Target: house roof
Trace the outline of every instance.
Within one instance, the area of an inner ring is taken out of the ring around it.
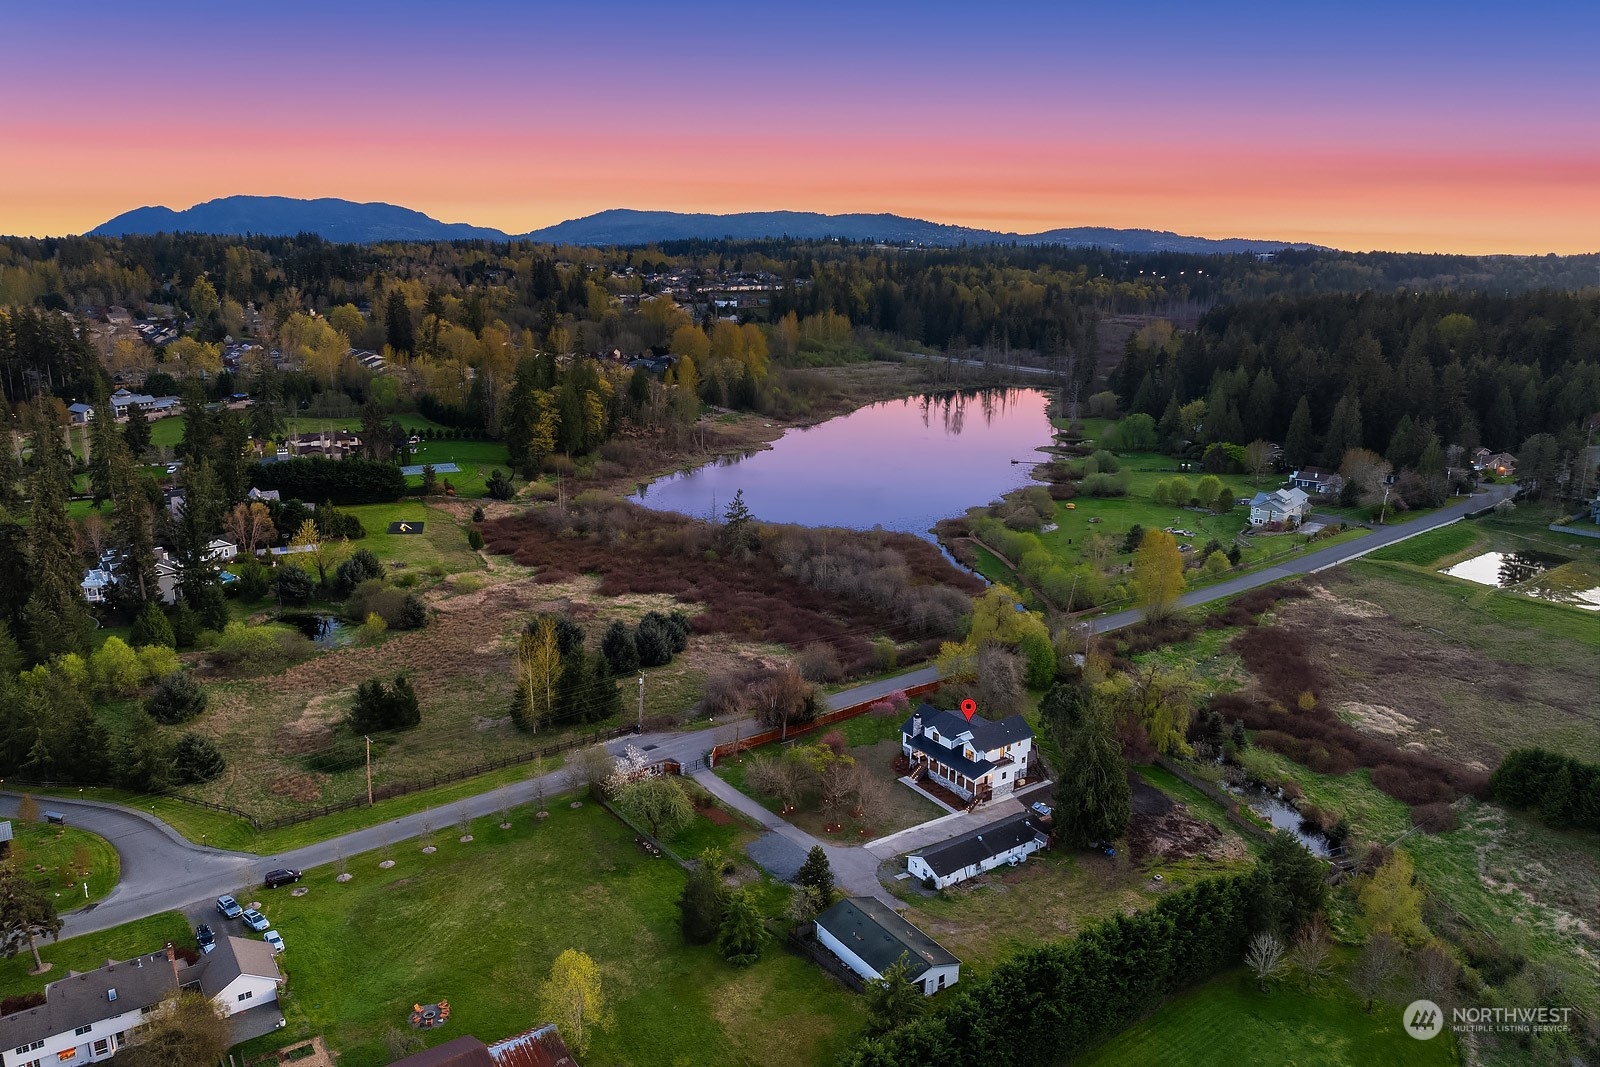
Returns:
[[[555,1024],[548,1024],[491,1044],[488,1048],[489,1054],[498,1067],[577,1067],[577,1063],[565,1045]]]
[[[1258,492],[1249,502],[1252,508],[1264,507],[1282,512],[1305,507],[1310,500],[1305,492],[1297,488],[1279,489],[1269,492]]]
[[[915,736],[907,736],[906,743],[913,749],[924,754],[959,773],[975,779],[993,770],[996,765],[985,762],[980,763],[967,759],[961,747],[947,748],[932,740],[925,733]]]
[[[920,714],[925,733],[929,729],[936,729],[942,737],[957,738],[970,734],[974,748],[989,750],[1032,738],[1034,732],[1021,715],[1012,715],[996,722],[975,714],[970,721],[959,713],[938,709],[922,702],[915,711],[913,717]],[[908,719],[902,726],[902,733],[909,735],[912,731],[912,719]]]
[[[277,981],[283,981],[272,948],[263,941],[229,936],[219,936],[213,951],[203,958],[201,963],[196,965],[201,971],[201,987],[208,997],[217,995],[242,974]]]
[[[853,897],[839,901],[816,918],[816,923],[875,971],[882,974],[903,955],[909,956],[913,979],[918,978],[932,967],[958,965],[960,961],[947,950],[881,902],[872,897]]]
[[[487,1046],[479,1039],[470,1035],[464,1035],[434,1047],[393,1062],[389,1067],[464,1067],[495,1067],[495,1061],[491,1056]]]
[[[1296,480],[1319,482],[1326,482],[1338,477],[1336,472],[1321,467],[1306,467],[1294,472],[1293,477]]]
[[[1027,812],[1020,812],[944,843],[938,847],[920,854],[925,863],[939,876],[946,876],[1008,851],[1045,834],[1038,821]]]
[[[123,962],[108,961],[107,965],[93,971],[68,976],[49,983],[45,988],[46,1002],[39,1006],[0,1017],[0,1049],[9,1049],[71,1031],[79,1026],[112,1018],[129,1011],[157,1004],[175,988],[173,965],[162,951],[148,954]],[[186,983],[194,978],[191,966],[179,959],[177,963],[179,981]],[[108,995],[115,989],[115,1001]]]

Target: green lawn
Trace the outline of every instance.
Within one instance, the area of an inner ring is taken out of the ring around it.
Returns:
[[[42,990],[47,982],[66,977],[68,970],[88,971],[103,966],[107,959],[126,960],[138,955],[162,950],[166,941],[171,940],[176,944],[194,947],[193,931],[181,913],[174,910],[107,930],[57,942],[42,940],[39,945],[42,958],[53,968],[43,976],[31,976],[27,973],[34,964],[24,942],[22,951],[12,958],[0,960],[0,998]]]
[[[1431,566],[1444,559],[1468,555],[1483,539],[1479,529],[1470,522],[1458,522],[1374,551],[1370,559],[1407,563],[1419,566]]]
[[[441,574],[483,569],[483,561],[468,545],[466,531],[448,511],[413,500],[396,503],[353,506],[344,510],[358,517],[367,531],[367,536],[352,546],[369,550],[391,569],[391,578],[405,569],[423,569]],[[403,522],[425,522],[423,535],[387,533],[390,523]]]
[[[439,464],[454,462],[462,469],[457,473],[444,473],[438,475],[441,492],[447,480],[457,491],[457,496],[465,498],[481,498],[487,495],[486,482],[493,470],[497,469],[509,473],[510,469],[506,447],[503,443],[490,441],[424,441],[413,450],[410,464]],[[407,478],[409,486],[419,486],[423,483],[421,474]]]
[[[350,859],[351,882],[339,884],[334,869],[318,869],[305,878],[305,897],[274,896],[266,910],[287,943],[283,965],[292,978],[283,999],[289,1027],[245,1048],[254,1054],[311,1034],[322,1033],[347,1067],[377,1067],[392,1059],[383,1039],[391,1029],[404,1027],[412,1003],[450,1000],[453,1025],[427,1039],[430,1045],[467,1033],[492,1041],[549,1021],[536,992],[554,957],[568,947],[585,951],[597,960],[616,1023],[598,1034],[582,1060],[586,1067],[615,1064],[745,1064],[829,1062],[847,1047],[864,1018],[861,1003],[809,963],[770,943],[761,962],[746,970],[730,967],[709,947],[687,947],[680,937],[675,900],[684,883],[683,871],[667,859],[649,857],[634,846],[632,832],[591,803],[572,810],[563,797],[544,821],[519,808],[508,831],[493,817],[473,824],[474,842],[461,844],[455,831],[439,835],[437,854],[423,855],[416,841]],[[782,895],[763,890],[757,896],[769,906]],[[381,871],[378,861],[391,858],[397,865]]]
[[[1305,992],[1292,983],[1278,983],[1267,993],[1260,992],[1251,974],[1236,969],[1166,1003],[1145,1020],[1072,1063],[1086,1067],[1164,1064],[1185,1067],[1235,1067],[1258,1064],[1292,1065],[1296,1067],[1405,1067],[1459,1063],[1453,1038],[1445,1033],[1425,1042],[1414,1039],[1404,1031],[1401,1006],[1379,1004],[1370,1016],[1342,981],[1326,980],[1313,992]]]
[[[20,865],[23,872],[42,882],[47,880],[58,911],[65,912],[99,901],[116,885],[120,874],[120,858],[111,843],[98,835],[82,829],[38,823],[27,823],[12,819],[14,838],[8,856]],[[41,811],[50,807],[46,801],[40,804]]]

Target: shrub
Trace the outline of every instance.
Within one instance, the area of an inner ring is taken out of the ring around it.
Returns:
[[[397,630],[414,630],[424,628],[427,624],[429,616],[427,607],[419,595],[415,593],[409,593],[404,598],[398,616],[391,624]]]
[[[843,673],[837,651],[830,645],[818,642],[806,646],[797,658],[797,665],[802,677],[811,682],[823,683],[837,681]]]
[[[161,680],[145,703],[145,709],[159,724],[174,725],[192,720],[204,712],[207,706],[207,694],[186,672],[177,672],[169,675]]]
[[[482,549],[484,543],[482,535],[477,529],[469,529],[467,535],[469,546],[474,552]]]
[[[370,679],[359,684],[349,719],[352,731],[361,734],[384,730],[404,730],[417,726],[421,720],[420,709],[415,692],[404,675],[396,675],[392,686],[387,686],[379,679]]]
[[[635,673],[640,668],[640,660],[634,634],[623,621],[617,620],[610,623],[603,635],[601,645],[601,653],[613,675],[625,675]]]
[[[119,637],[112,636],[90,657],[90,667],[97,688],[104,692],[118,696],[126,696],[136,692],[145,679],[146,673],[137,653]]]
[[[315,590],[315,580],[308,572],[295,565],[285,563],[277,568],[276,586],[278,598],[284,603],[291,605],[303,605],[309,602]]]
[[[176,648],[177,644],[172,625],[163,613],[159,604],[154,601],[149,601],[141,609],[136,617],[131,630],[130,639],[134,647],[157,645]]]
[[[189,784],[208,782],[220,777],[226,767],[226,760],[211,740],[197,733],[189,732],[180,737],[173,751],[174,773],[180,783]]]
[[[385,567],[370,550],[364,548],[358,550],[347,560],[340,564],[336,571],[333,584],[335,592],[341,597],[348,597],[357,586],[364,582],[375,579],[382,579],[385,575]]]
[[[180,665],[176,650],[163,645],[150,645],[138,650],[138,657],[146,677],[153,680],[160,680],[178,670]]]
[[[224,630],[211,638],[210,651],[213,661],[224,667],[244,666],[257,673],[265,673],[281,669],[310,655],[313,650],[312,643],[301,632],[282,627],[253,627],[237,621],[228,623]]]

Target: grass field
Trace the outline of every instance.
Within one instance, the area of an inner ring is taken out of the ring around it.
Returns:
[[[840,725],[849,745],[848,754],[871,769],[886,785],[882,808],[875,818],[866,821],[854,819],[846,811],[838,814],[843,829],[830,833],[825,827],[828,823],[812,798],[801,803],[799,810],[782,815],[786,820],[816,837],[845,844],[890,834],[943,816],[949,812],[899,782],[890,765],[899,751],[899,718],[864,715]],[[781,756],[784,746],[775,742],[742,754],[739,758],[718,763],[714,773],[773,812],[781,814],[778,801],[747,788],[745,777],[750,759]],[[832,729],[806,736],[797,743],[816,743]]]
[[[167,912],[100,932],[56,942],[43,939],[39,945],[42,958],[53,967],[43,976],[31,976],[27,973],[34,964],[25,944],[16,956],[0,960],[0,998],[42,990],[47,982],[66,977],[68,970],[87,971],[103,966],[107,959],[126,960],[138,955],[162,950],[166,941],[193,946],[194,933],[182,913]]]
[[[510,470],[506,447],[503,443],[490,441],[424,441],[414,449],[410,460],[411,464],[439,464],[454,462],[461,468],[460,473],[438,474],[441,492],[447,480],[457,491],[458,497],[470,499],[481,498],[487,495],[486,483],[493,470],[498,469],[509,474]],[[408,485],[419,487],[422,483],[422,475],[407,478]]]
[[[1370,554],[1371,559],[1406,563],[1418,566],[1434,566],[1449,558],[1466,555],[1484,540],[1478,528],[1470,522],[1458,522],[1377,550]]]
[[[358,517],[367,531],[367,536],[351,546],[370,550],[386,565],[402,564],[404,568],[419,568],[444,574],[483,569],[482,559],[468,546],[466,530],[449,510],[408,499],[399,503],[362,505],[342,509]],[[425,522],[423,535],[391,534],[387,532],[391,522]]]
[[[1365,770],[1342,776],[1320,775],[1280,756],[1262,753],[1268,762],[1301,786],[1310,802],[1346,816],[1358,840],[1401,843],[1414,860],[1418,880],[1457,922],[1508,953],[1519,953],[1560,981],[1561,996],[1591,1013],[1600,1013],[1600,935],[1594,924],[1594,902],[1600,899],[1600,834],[1551,830],[1527,818],[1494,805],[1468,800],[1460,804],[1460,827],[1444,834],[1411,833],[1407,807],[1373,787]]]
[[[1162,1005],[1151,1016],[1083,1057],[1064,1061],[1085,1067],[1116,1067],[1159,1064],[1186,1067],[1237,1067],[1241,1065],[1272,1064],[1306,1067],[1408,1067],[1459,1063],[1453,1038],[1446,1033],[1427,1041],[1414,1040],[1403,1028],[1402,1007],[1381,1004],[1370,1014],[1340,980],[1327,978],[1311,993],[1291,983],[1276,983],[1267,994],[1260,992],[1252,975],[1240,969],[1228,972]]]
[[[104,838],[82,829],[38,823],[26,823],[12,819],[14,839],[7,856],[29,877],[50,883],[49,891],[59,912],[66,912],[98,902],[116,886],[120,873],[120,860],[114,847]],[[41,809],[49,808],[47,803],[41,803]]]
[[[339,884],[332,869],[314,871],[304,880],[307,896],[274,898],[269,915],[287,942],[282,964],[292,977],[283,1000],[290,1027],[245,1048],[254,1054],[316,1032],[323,1034],[347,1067],[378,1067],[392,1058],[383,1040],[391,1029],[404,1027],[412,1003],[450,1000],[453,1025],[427,1040],[431,1045],[467,1032],[492,1041],[550,1020],[535,992],[555,956],[569,947],[585,951],[597,961],[616,1024],[599,1032],[582,1061],[586,1065],[825,1063],[844,1049],[864,1019],[860,1001],[804,960],[770,943],[761,961],[747,970],[727,966],[712,948],[684,945],[674,902],[685,876],[670,860],[647,856],[633,844],[633,833],[591,803],[573,810],[564,802],[550,804],[550,818],[536,821],[525,808],[515,811],[510,831],[488,818],[472,825],[473,843],[458,843],[455,832],[440,835],[437,854],[423,855],[416,841],[350,859],[351,882]],[[759,896],[769,907],[782,896],[764,890]],[[377,864],[391,857],[397,864],[388,871]]]

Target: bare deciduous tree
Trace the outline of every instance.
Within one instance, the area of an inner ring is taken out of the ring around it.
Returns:
[[[1278,977],[1284,967],[1285,949],[1282,941],[1275,933],[1263,932],[1253,936],[1248,945],[1245,957],[1245,961],[1257,977],[1259,988],[1265,993],[1268,980]]]
[[[1307,986],[1313,985],[1327,974],[1331,942],[1325,923],[1320,915],[1316,915],[1301,928],[1289,950],[1289,961]]]
[[[1386,933],[1377,933],[1368,939],[1351,970],[1348,980],[1353,990],[1362,998],[1365,1010],[1370,1014],[1375,1000],[1381,996],[1396,974],[1401,958],[1399,946],[1393,937]]]

